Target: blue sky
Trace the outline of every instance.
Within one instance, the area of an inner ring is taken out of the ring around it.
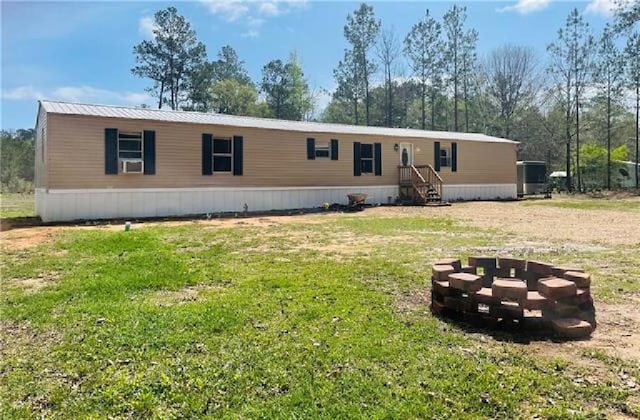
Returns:
[[[15,2],[3,0],[1,4],[1,44],[2,48],[1,81],[1,129],[24,128],[34,126],[38,99],[137,106],[143,103],[153,106],[156,101],[145,92],[148,81],[133,76],[130,71],[134,63],[132,47],[150,35],[154,11],[173,5],[190,21],[200,40],[204,42],[210,59],[215,57],[220,47],[228,44],[234,47],[254,80],[259,80],[261,67],[274,58],[286,59],[292,50],[296,50],[311,88],[318,93],[318,108],[323,108],[329,96],[321,91],[335,88],[332,72],[347,45],[342,34],[346,16],[358,7],[359,2],[298,0],[292,1],[254,1],[206,0],[191,2]],[[497,46],[507,43],[532,46],[544,62],[546,45],[553,41],[570,10],[575,7],[584,13],[595,34],[599,33],[610,16],[612,0],[592,0],[576,2],[544,0],[519,0],[510,2],[478,1],[457,2],[467,7],[467,27],[477,29],[480,35],[478,49],[481,57]],[[408,2],[377,1],[369,2],[385,28],[394,30],[400,40],[429,7],[433,16],[440,18],[453,2],[414,1]],[[405,65],[405,74],[409,76],[410,70]]]

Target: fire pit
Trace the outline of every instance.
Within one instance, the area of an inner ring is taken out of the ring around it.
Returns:
[[[517,326],[524,330],[548,331],[564,338],[581,338],[588,337],[596,327],[595,310],[590,292],[591,277],[580,268],[556,266],[545,263],[512,258],[476,257],[468,257],[468,265],[462,266],[460,259],[447,259],[436,261],[432,267],[432,297],[431,310],[436,315],[461,318],[472,324],[496,328],[502,323]]]

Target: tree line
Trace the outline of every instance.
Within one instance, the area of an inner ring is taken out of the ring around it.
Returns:
[[[476,51],[481,34],[467,25],[467,7],[452,5],[440,19],[428,10],[402,37],[376,17],[373,6],[364,3],[346,17],[343,32],[347,47],[333,71],[336,88],[330,93],[331,100],[321,114],[313,115],[315,101],[294,51],[285,63],[277,58],[264,65],[260,81],[253,82],[232,46],[222,46],[216,61],[208,61],[205,48],[186,19],[172,7],[156,12],[154,38],[134,46],[137,65],[131,72],[154,82],[148,89],[158,100],[158,107],[299,120],[315,118],[325,122],[452,131],[478,132],[521,141],[519,158],[548,161],[552,168],[567,170],[567,188],[581,190],[590,185],[613,187],[617,175],[612,160],[632,160],[631,150],[637,153],[640,70],[640,36],[633,25],[640,20],[640,5],[619,0],[615,21],[596,36],[576,8],[571,12],[543,58],[530,47],[508,44],[496,48],[481,58]],[[594,156],[601,156],[603,149],[607,158],[595,165],[607,165],[592,171]],[[635,106],[630,106],[625,100],[630,92],[635,96]]]

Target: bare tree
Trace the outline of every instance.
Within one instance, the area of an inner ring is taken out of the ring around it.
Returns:
[[[384,77],[385,107],[384,105],[385,117],[385,123],[387,127],[392,127],[394,119],[393,97],[394,85],[393,79],[394,65],[400,55],[400,48],[396,37],[395,36],[393,29],[386,31],[382,31],[377,53],[380,60],[383,65]]]
[[[499,110],[499,118],[503,136],[509,138],[513,121],[526,107],[533,100],[535,93],[536,58],[533,49],[526,47],[510,45],[495,48],[486,59],[485,70],[487,77],[487,92]]]

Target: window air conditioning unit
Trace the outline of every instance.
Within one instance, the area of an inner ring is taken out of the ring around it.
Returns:
[[[122,159],[122,173],[130,173],[134,174],[139,173],[143,173],[144,169],[143,159]]]

